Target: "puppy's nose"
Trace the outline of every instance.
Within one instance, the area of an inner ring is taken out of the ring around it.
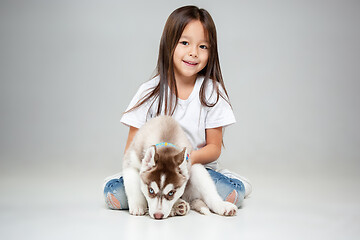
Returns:
[[[154,216],[155,219],[159,219],[159,220],[163,218],[164,216],[164,214],[160,213],[155,213]]]

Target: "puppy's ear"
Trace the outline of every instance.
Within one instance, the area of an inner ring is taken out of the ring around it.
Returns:
[[[156,146],[154,145],[150,147],[146,150],[146,152],[142,161],[141,172],[143,172],[147,171],[151,169],[156,165],[158,157],[158,155],[156,152]]]
[[[186,148],[184,148],[180,153],[176,155],[174,159],[175,159],[175,163],[178,165],[180,165],[185,161],[186,163],[188,159],[188,155],[189,156]]]
[[[190,161],[189,158],[188,150],[185,148],[180,153],[175,156],[175,162],[178,166],[179,172],[181,174],[187,179],[189,178],[189,173],[188,168],[190,163],[188,162]]]

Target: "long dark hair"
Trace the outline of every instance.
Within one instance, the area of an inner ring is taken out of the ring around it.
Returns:
[[[152,101],[151,106],[154,104],[156,99],[158,99],[158,103],[156,115],[157,116],[161,114],[163,110],[165,115],[171,115],[174,113],[177,103],[178,95],[174,72],[173,59],[174,52],[183,31],[188,23],[194,20],[198,20],[202,23],[209,40],[209,56],[207,64],[198,74],[205,77],[199,92],[199,97],[202,105],[209,107],[215,106],[218,101],[220,96],[226,100],[230,104],[228,95],[223,80],[218,56],[216,28],[211,16],[205,9],[201,9],[195,6],[184,6],[173,11],[167,19],[160,42],[159,53],[156,71],[154,77],[159,76],[160,80],[157,86],[147,93],[143,98],[139,100],[137,104],[126,112],[132,111],[148,101]],[[213,89],[217,94],[216,102],[210,103],[206,98],[205,93],[209,81],[212,81]],[[218,84],[222,87],[226,96],[221,93],[219,89]],[[168,87],[171,91],[169,95]],[[174,97],[172,93],[175,93],[175,99]],[[164,109],[162,109],[162,108],[164,103]]]

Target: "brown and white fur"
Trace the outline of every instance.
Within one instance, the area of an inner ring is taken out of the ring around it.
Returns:
[[[145,215],[148,206],[148,212],[151,218],[161,219],[176,215],[185,215],[189,210],[189,202],[192,209],[196,210],[203,214],[210,213],[209,209],[214,212],[221,215],[231,216],[236,214],[237,208],[234,204],[222,200],[218,194],[215,186],[210,176],[202,164],[197,164],[192,165],[187,158],[192,149],[191,145],[180,125],[172,118],[168,116],[160,116],[150,120],[139,129],[124,156],[123,163],[123,171],[124,185],[128,200],[130,214],[135,215]],[[178,147],[169,146],[156,146],[157,143],[168,142]]]

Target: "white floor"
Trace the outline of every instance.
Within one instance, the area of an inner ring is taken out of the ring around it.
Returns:
[[[95,169],[87,169],[63,167],[53,167],[41,170],[27,166],[21,171],[14,167],[1,168],[0,185],[1,194],[0,201],[0,239],[109,239],[113,237],[117,239],[224,239],[228,237],[241,239],[360,239],[360,209],[359,176],[332,176],[332,174],[309,174],[305,176],[300,174],[252,174],[251,179],[255,188],[251,198],[245,200],[245,204],[235,217],[223,217],[215,215],[203,216],[195,212],[191,212],[186,217],[176,217],[158,221],[151,219],[147,216],[139,217],[130,216],[127,211],[115,211],[106,209],[102,199],[101,186],[103,177],[110,173],[99,172]]]

